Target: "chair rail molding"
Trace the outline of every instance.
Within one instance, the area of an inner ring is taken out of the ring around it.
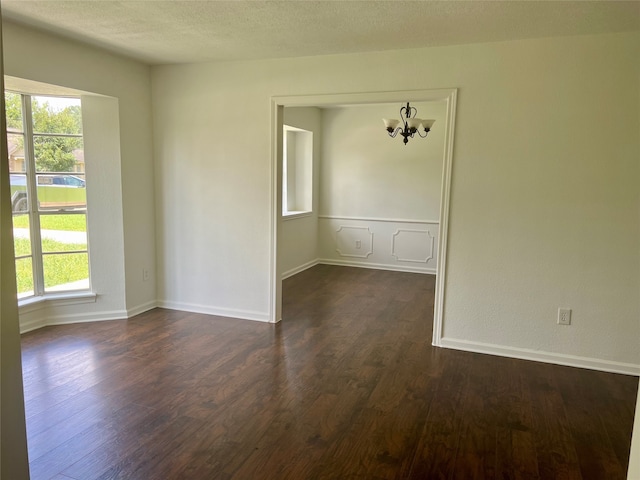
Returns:
[[[370,222],[383,222],[388,223],[411,224],[417,224],[438,225],[440,220],[429,220],[413,219],[393,218],[371,217],[359,217],[336,215],[329,215],[322,214],[318,215],[318,219],[340,220]]]

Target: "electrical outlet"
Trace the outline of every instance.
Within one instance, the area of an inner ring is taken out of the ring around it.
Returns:
[[[148,269],[144,268],[143,267],[142,274],[142,280],[144,281],[148,281],[149,279],[149,273]]]
[[[356,249],[361,249],[361,240],[357,240],[356,239],[355,244]]]
[[[570,325],[571,323],[571,309],[567,309],[559,308],[558,311],[558,318],[557,323],[560,325]]]

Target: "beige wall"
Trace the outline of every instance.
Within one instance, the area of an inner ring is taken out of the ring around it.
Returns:
[[[0,479],[28,480],[29,476],[27,452],[21,359],[18,314],[16,299],[16,284],[12,228],[7,145],[6,135],[0,135],[0,142],[0,427]],[[4,90],[2,52],[2,30],[0,27],[0,90]],[[4,95],[0,101],[0,131],[6,131],[4,111]]]
[[[68,88],[89,93],[84,99],[83,111],[85,127],[85,153],[87,157],[88,209],[89,236],[93,286],[98,295],[96,302],[62,306],[48,305],[21,309],[21,322],[28,329],[46,322],[74,321],[122,318],[155,305],[155,222],[150,83],[150,68],[140,63],[115,56],[94,48],[6,22],[4,26],[5,75]],[[151,280],[143,281],[143,267],[151,272]],[[88,124],[97,125],[98,129],[88,128]]]
[[[399,134],[395,139],[388,138],[381,118],[400,118],[399,109],[403,104],[365,105],[325,109],[323,117],[324,134],[323,139],[323,159],[320,172],[320,214],[332,216],[424,220],[438,220],[440,212],[440,202],[443,159],[446,106],[445,102],[415,102],[411,105],[418,108],[418,117],[436,119],[433,131],[423,140],[416,135],[405,147]]]
[[[318,227],[318,213],[319,179],[318,170],[321,159],[321,147],[323,135],[322,130],[322,111],[318,108],[308,107],[292,108],[285,108],[283,115],[284,124],[290,126],[313,132],[313,180],[312,211],[310,215],[296,218],[284,218],[280,225],[280,233],[279,254],[280,270],[286,277],[315,262],[318,257],[317,245]]]
[[[275,95],[307,95],[457,87],[459,91],[454,158],[443,335],[448,346],[533,356],[637,373],[640,363],[637,339],[640,335],[640,224],[639,217],[640,99],[639,82],[640,34],[623,34],[569,37],[362,54],[217,64],[153,67],[153,114],[150,106],[149,67],[9,23],[4,28],[6,74],[107,95],[119,100],[125,308],[132,311],[156,300],[154,282],[142,283],[141,269],[154,268],[156,239],[159,298],[170,306],[202,309],[246,318],[268,318],[270,297],[271,131],[270,98]],[[2,287],[2,388],[11,377],[4,356],[17,353],[15,315]],[[561,328],[555,324],[558,307],[573,308],[573,326]],[[156,179],[151,147],[153,119]],[[6,237],[2,237],[3,266],[7,256]],[[251,118],[249,130],[237,128]],[[7,403],[3,392],[3,421]],[[10,270],[2,268],[4,281]]]
[[[445,101],[419,102],[414,101],[410,104],[418,110],[418,117],[437,120],[426,140],[417,135],[405,146],[400,135],[393,139],[385,134],[382,118],[400,118],[399,109],[406,104],[398,102],[384,104],[360,105],[325,109],[323,117],[323,153],[320,172],[319,258],[325,263],[428,273],[435,273],[436,269],[443,166],[445,147],[445,132],[447,105]]]
[[[322,107],[285,107],[284,123],[314,132],[315,161],[314,190],[316,199],[313,214],[302,218],[284,218],[280,228],[279,259],[285,277],[317,262],[434,273],[437,260],[437,245],[445,135],[446,101],[411,103],[421,116],[435,119],[437,123],[427,140],[416,137],[406,147],[399,136],[393,140],[383,133],[382,117],[399,117],[400,103]]]
[[[156,300],[154,284],[141,282],[142,267],[154,268],[156,238],[159,298],[170,306],[208,310],[246,318],[268,318],[270,297],[271,133],[269,99],[275,95],[307,95],[457,87],[459,91],[453,171],[446,292],[443,335],[449,346],[558,360],[637,373],[640,363],[637,339],[640,335],[640,223],[639,219],[640,97],[640,34],[625,34],[556,38],[351,55],[152,68],[153,116],[149,94],[149,69],[143,65],[7,23],[5,30],[6,74],[103,94],[119,100],[121,144],[122,208],[126,309],[135,309]],[[5,356],[17,353],[15,318],[2,283],[2,388],[10,377]],[[573,308],[573,326],[561,328],[555,324],[557,307]],[[154,124],[156,185],[151,150],[151,120]],[[2,236],[3,266],[8,252]],[[251,118],[249,130],[237,128]],[[3,394],[3,421],[7,403]]]
[[[544,359],[638,372],[639,300],[640,265],[638,207],[639,110],[638,83],[640,44],[638,33],[544,39],[363,54],[216,64],[154,67],[152,71],[157,185],[159,296],[166,305],[226,312],[238,317],[268,317],[270,288],[271,139],[269,99],[275,95],[306,95],[458,87],[459,91],[453,166],[449,245],[443,331],[448,346],[520,355],[547,355]],[[573,326],[556,326],[557,307],[573,308]],[[251,111],[251,131],[238,129]]]

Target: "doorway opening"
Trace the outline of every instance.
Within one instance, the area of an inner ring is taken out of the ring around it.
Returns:
[[[285,107],[314,107],[324,109],[382,105],[391,106],[399,105],[409,100],[413,103],[428,102],[438,102],[444,106],[443,124],[439,125],[443,132],[441,181],[439,211],[436,228],[438,233],[431,235],[427,234],[425,238],[436,244],[438,254],[435,267],[436,279],[432,344],[439,345],[442,334],[442,315],[443,311],[447,238],[453,137],[455,121],[456,89],[407,91],[277,97],[272,97],[272,160],[271,171],[272,177],[271,236],[270,321],[276,323],[282,319],[282,285],[283,275],[286,271],[282,264],[283,252],[283,222],[287,221],[283,213],[282,195],[283,191],[283,128],[285,121]],[[355,251],[341,253],[345,258],[351,255],[368,257],[373,254],[366,249],[368,240],[371,234],[366,227],[353,226],[341,236]],[[393,235],[393,240],[396,258],[405,261],[400,250],[408,245],[424,244],[421,231],[410,226],[397,230]],[[379,130],[381,135],[386,136],[381,123]],[[413,142],[428,142],[429,140],[414,139]],[[397,148],[411,148],[400,144]],[[413,219],[405,219],[407,224]],[[322,221],[331,221],[329,217]]]

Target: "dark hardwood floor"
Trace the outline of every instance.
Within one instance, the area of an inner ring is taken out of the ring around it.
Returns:
[[[284,321],[277,325],[157,309],[128,320],[50,327],[23,335],[23,361],[31,474],[33,480],[139,479],[336,480],[361,479],[624,479],[626,474],[638,379],[634,377],[435,348],[430,346],[434,283],[433,276],[318,265],[285,281]]]

